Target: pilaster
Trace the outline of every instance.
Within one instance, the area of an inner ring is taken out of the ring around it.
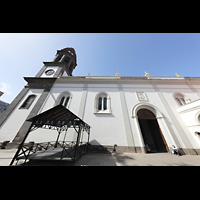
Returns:
[[[134,144],[133,134],[132,131],[129,117],[128,113],[127,106],[125,98],[123,89],[121,84],[118,84],[119,93],[120,97],[121,106],[123,118],[125,133],[126,134],[127,146],[132,147],[136,146]]]
[[[27,118],[28,119],[38,114],[38,113],[46,99],[49,93],[52,86],[56,79],[47,79],[50,80],[50,83],[42,85],[41,83],[40,88],[38,83],[36,82],[38,81],[34,81],[34,78],[31,78],[29,81],[29,86],[30,88],[34,88],[34,86],[41,89],[45,89],[44,90],[40,97],[33,108],[30,112]],[[32,123],[27,121],[25,121],[21,127],[19,131],[16,135],[13,141],[11,142],[16,143],[21,143],[21,142],[25,136],[28,130],[29,130]],[[37,79],[36,77],[35,79]]]
[[[0,115],[0,127],[4,122],[8,117],[9,117],[12,112],[16,107],[18,104],[26,94],[28,92],[29,88],[26,87],[25,86],[22,90],[12,102],[8,107],[4,113]]]
[[[82,93],[81,100],[79,108],[78,115],[82,120],[84,116],[86,102],[88,90],[88,84],[84,84],[83,90]],[[76,133],[77,135],[76,131],[74,131],[75,135],[74,133],[73,139],[75,142],[76,137]]]
[[[188,149],[193,149],[193,148],[183,129],[176,118],[168,103],[161,92],[160,91],[157,85],[155,85],[151,83],[155,91],[159,97],[160,101],[161,101],[163,106],[164,106],[165,110],[168,114],[176,129],[180,135],[179,138],[175,135],[173,131],[171,131],[171,136],[172,134],[173,139],[176,143],[176,145],[180,148],[183,146],[179,143],[182,142],[185,146],[187,148],[182,148],[184,149],[186,154],[192,154],[196,155],[195,149],[194,151],[188,151]],[[179,141],[180,140],[182,141]]]

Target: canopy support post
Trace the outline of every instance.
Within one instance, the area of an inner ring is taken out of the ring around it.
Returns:
[[[15,160],[18,156],[21,149],[22,149],[22,145],[23,146],[26,139],[31,131],[32,125],[32,123],[26,134],[19,146],[17,152],[16,151],[15,155],[12,160],[10,164],[10,166],[13,165],[13,164]]]
[[[90,133],[90,126],[88,130],[88,135],[87,148],[87,154],[89,149],[89,145]]]
[[[51,147],[55,148],[59,145],[63,150],[61,155],[60,160],[63,160],[63,155],[67,160],[69,159],[73,161],[73,166],[76,159],[83,154],[87,152],[87,148],[89,144],[90,126],[77,116],[62,105],[58,105],[54,107],[29,119],[25,121],[30,122],[26,128],[27,129],[23,129],[23,133],[24,137],[22,141],[19,145],[17,150],[10,164],[11,166],[16,161],[17,161],[16,165],[20,159],[25,160],[23,164],[27,164],[27,160],[33,160],[36,158],[34,154],[43,149],[47,150],[50,144]],[[53,130],[57,130],[56,142],[51,144],[49,141],[46,145],[37,144],[37,145],[31,144],[26,144],[25,142],[30,132],[35,130],[39,128]],[[74,128],[77,135],[74,140],[70,143],[65,141],[68,129],[69,128]],[[65,132],[62,144],[59,141],[60,135],[64,130]],[[83,136],[85,130],[88,134],[88,139],[83,142],[84,137]],[[47,157],[53,160],[53,157],[50,157],[48,153]],[[56,153],[55,155],[56,160],[58,155]],[[38,148],[38,145],[42,147],[43,148]],[[44,159],[47,158],[43,154]],[[54,151],[51,148],[50,151]],[[59,151],[61,149],[56,149]]]
[[[57,148],[58,140],[61,133],[62,132],[58,131],[58,135],[56,141],[54,148]]]
[[[75,147],[75,151],[74,155],[73,164],[74,166],[74,162],[76,158],[77,150],[79,144],[81,133],[81,125],[79,125],[77,133],[77,138]]]

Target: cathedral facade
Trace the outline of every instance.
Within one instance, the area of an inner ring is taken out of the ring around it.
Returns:
[[[90,140],[90,144],[96,146],[101,145],[107,147],[116,145],[118,152],[124,152],[147,153],[147,146],[154,152],[170,152],[172,145],[176,146],[186,154],[196,155],[200,154],[200,77],[183,77],[177,74],[173,77],[156,77],[150,76],[146,71],[144,77],[121,77],[119,73],[114,76],[82,76],[72,76],[73,71],[77,65],[76,56],[76,51],[72,48],[67,48],[58,50],[53,62],[44,62],[44,65],[35,77],[23,77],[28,83],[0,117],[0,142],[10,141],[8,145],[12,146],[17,145],[21,142],[32,124],[26,120],[57,105],[62,105],[74,113],[91,126]],[[36,143],[51,141],[55,140],[56,134],[52,133],[52,130],[36,130],[27,137],[26,142],[34,141]],[[68,140],[75,140],[73,130],[66,136]]]

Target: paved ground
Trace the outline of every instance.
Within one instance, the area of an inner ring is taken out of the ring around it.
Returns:
[[[149,154],[131,153],[125,153],[121,154],[115,153],[117,154],[90,154],[86,155],[77,161],[76,165],[99,166],[200,166],[200,156],[190,155],[180,156],[180,157],[166,153]]]
[[[15,151],[16,153],[17,149],[12,149],[8,150],[0,149],[0,166],[8,166],[10,163],[12,159],[15,154]]]
[[[200,166],[200,156],[191,155],[179,156],[172,155],[168,153],[147,154],[140,154],[136,153],[138,154],[121,154],[115,155],[117,162],[116,162],[118,166],[162,166]]]
[[[200,166],[200,155],[185,155],[180,157],[172,155],[168,153],[145,154],[135,153],[114,153],[112,154],[108,153],[104,154],[96,153],[91,153],[84,155],[75,162],[75,166],[129,166]],[[16,149],[11,149],[9,150],[0,150],[0,166],[8,166],[10,163],[16,151]],[[47,165],[51,165],[51,163],[47,163]],[[68,164],[63,164],[66,165],[70,165]],[[44,162],[43,164],[40,165],[44,165]]]

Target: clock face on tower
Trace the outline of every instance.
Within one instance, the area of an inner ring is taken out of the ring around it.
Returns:
[[[48,77],[49,76],[53,74],[54,74],[55,71],[52,69],[48,69],[50,70],[46,70],[45,73]]]

